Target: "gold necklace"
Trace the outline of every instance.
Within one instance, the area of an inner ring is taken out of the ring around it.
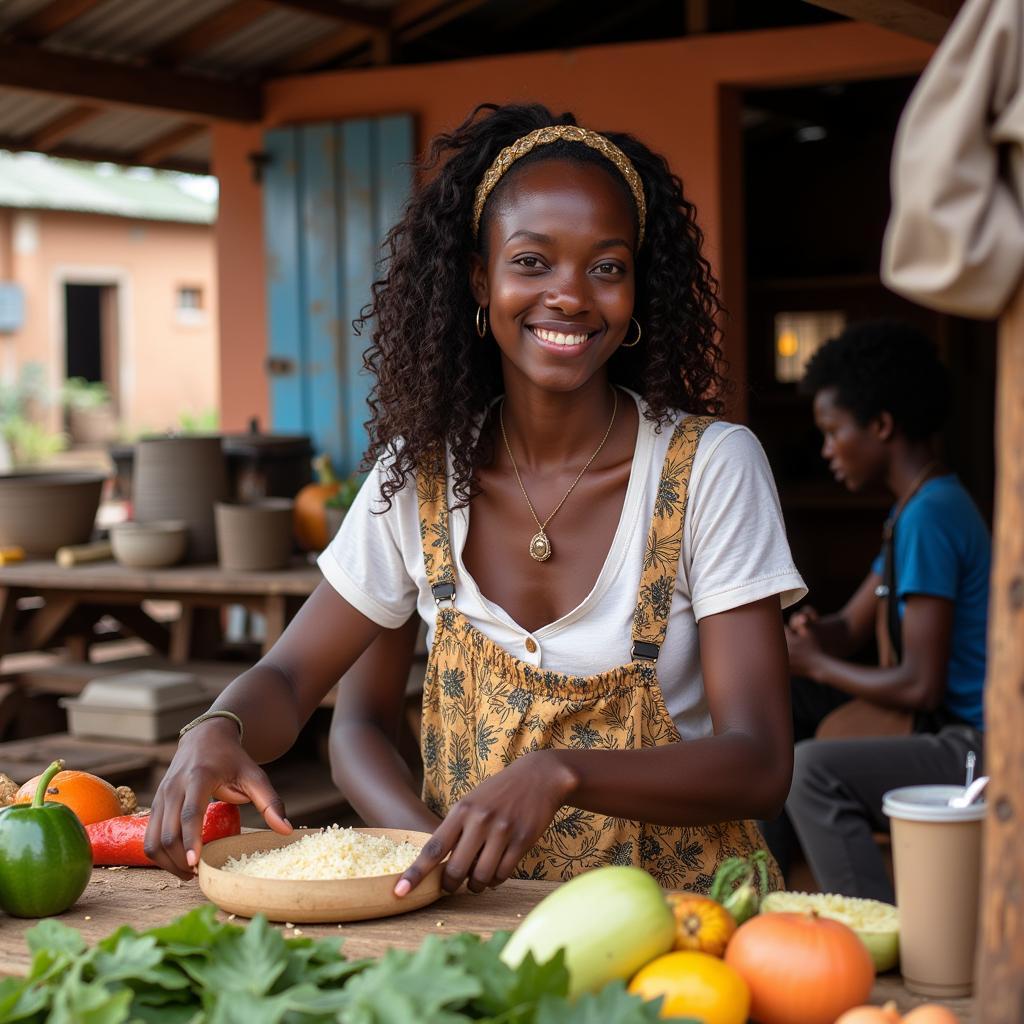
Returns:
[[[540,562],[548,560],[552,553],[552,547],[546,532],[546,527],[554,517],[577,485],[584,474],[597,457],[609,436],[614,423],[617,410],[617,390],[613,387],[613,412],[602,440],[593,454],[583,467],[565,494],[545,520],[541,523],[522,481],[509,444],[503,421],[503,412],[504,398],[499,409],[499,423],[505,447],[518,483],[539,531],[531,539],[529,549],[530,556]]]

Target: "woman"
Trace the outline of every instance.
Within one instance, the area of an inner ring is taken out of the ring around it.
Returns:
[[[822,452],[837,479],[853,492],[883,484],[896,500],[885,529],[885,547],[856,593],[840,612],[823,617],[807,606],[790,617],[787,638],[794,681],[795,773],[786,811],[819,885],[827,891],[893,902],[893,888],[872,833],[889,829],[880,807],[885,790],[913,784],[963,783],[967,752],[982,753],[990,538],[980,513],[956,476],[935,457],[934,439],[945,419],[949,392],[946,374],[931,343],[914,328],[896,321],[855,324],[820,349],[810,361],[800,389],[813,396],[815,420],[824,438]],[[912,716],[914,735],[820,740],[811,738],[824,715],[853,697]],[[877,635],[881,664],[875,668],[848,660]],[[785,819],[767,829],[774,852],[785,862]]]
[[[364,681],[347,697],[349,752],[334,747],[347,797],[367,823],[431,831],[434,836],[395,889],[401,897],[447,854],[443,885],[481,890],[511,877],[563,878],[605,862],[641,864],[666,884],[706,888],[720,859],[757,849],[761,838],[748,819],[779,809],[788,787],[792,757],[785,645],[780,608],[805,592],[786,543],[774,487],[762,450],[748,430],[710,420],[721,406],[716,289],[691,206],[664,161],[628,135],[598,136],[539,106],[482,107],[456,131],[433,142],[431,168],[446,159],[387,238],[387,276],[376,284],[365,322],[373,321],[370,478],[320,563],[325,579],[269,654],[223,692],[210,717],[186,734],[156,798],[147,847],[161,864],[185,876],[198,857],[200,812],[209,796],[254,801],[272,828],[287,831],[283,807],[257,765],[285,752],[322,696],[384,628],[399,628],[416,609],[429,626],[423,726],[424,792],[416,792],[386,730],[402,694]]]

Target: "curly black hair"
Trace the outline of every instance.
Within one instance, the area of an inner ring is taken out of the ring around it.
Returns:
[[[480,340],[474,328],[475,303],[470,290],[471,255],[480,251],[472,235],[472,211],[476,187],[500,151],[524,135],[544,126],[576,124],[573,114],[555,115],[543,105],[481,105],[453,132],[436,136],[418,169],[427,181],[416,189],[399,223],[387,234],[383,254],[384,277],[373,284],[372,300],[355,323],[356,331],[372,323],[372,340],[363,361],[375,380],[370,395],[369,446],[361,467],[368,470],[380,456],[389,456],[381,493],[386,505],[444,441],[452,448],[455,501],[464,505],[476,492],[475,471],[493,455],[493,444],[478,434],[481,416],[503,389],[499,351],[493,339]],[[636,347],[617,350],[608,363],[610,380],[639,392],[660,429],[675,410],[720,416],[724,389],[720,341],[718,284],[702,251],[703,239],[693,207],[665,160],[628,134],[605,133],[632,161],[643,183],[647,207],[645,239],[637,255],[636,317],[643,327],[643,342]],[[585,145],[563,141],[540,147],[518,164],[548,159],[602,163],[633,199],[615,165]],[[486,239],[486,217],[495,197],[520,168],[517,163],[499,183],[486,204],[479,238]]]
[[[800,393],[811,396],[825,389],[836,389],[836,402],[849,411],[861,425],[866,426],[882,412],[888,412],[904,435],[911,440],[927,440],[942,428],[949,407],[950,389],[948,375],[932,342],[915,326],[896,320],[862,321],[849,326],[839,335],[825,343],[811,358],[799,386]]]

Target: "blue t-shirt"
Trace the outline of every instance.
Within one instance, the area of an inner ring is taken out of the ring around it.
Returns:
[[[894,567],[901,620],[908,595],[938,596],[953,601],[954,611],[946,691],[943,704],[953,713],[980,730],[983,726],[983,688],[985,679],[991,540],[988,529],[974,502],[953,473],[928,480],[907,503],[898,517],[895,534]],[[878,575],[885,575],[881,553],[871,566]]]

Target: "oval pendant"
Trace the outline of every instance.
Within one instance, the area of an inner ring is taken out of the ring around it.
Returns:
[[[546,534],[541,530],[532,537],[530,544],[530,553],[531,557],[538,561],[545,561],[551,556],[551,546]]]

